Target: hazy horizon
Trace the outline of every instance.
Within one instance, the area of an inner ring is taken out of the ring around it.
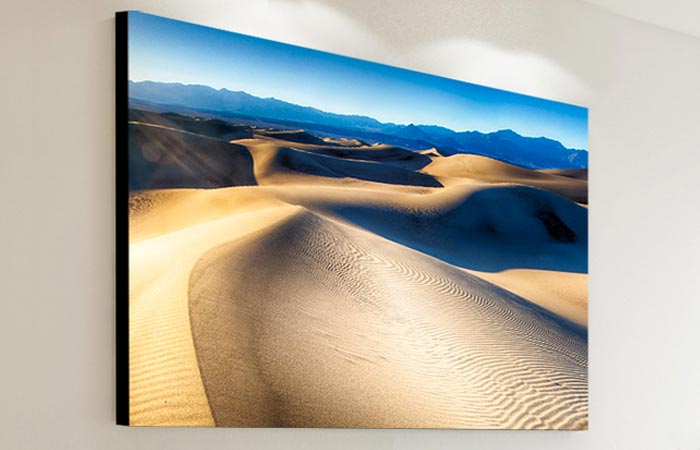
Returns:
[[[503,128],[487,131],[476,129],[453,129],[449,127],[432,123],[407,123],[385,122],[365,114],[347,114],[324,110],[312,105],[297,104],[281,98],[273,97],[260,97],[244,90],[234,90],[226,88],[218,88],[204,84],[194,83],[185,83],[177,81],[160,81],[148,79],[146,80],[137,80],[129,79],[129,83],[140,83],[149,82],[159,84],[170,84],[186,86],[201,87],[209,88],[218,91],[225,90],[229,92],[240,92],[258,98],[265,100],[275,100],[302,107],[315,109],[324,113],[347,116],[359,116],[375,120],[384,125],[410,126],[411,125],[421,127],[439,127],[447,129],[457,133],[472,132],[487,134],[505,131],[511,131],[525,138],[529,138],[538,139],[543,138],[555,141],[560,143],[566,148],[570,150],[579,150],[588,152],[587,148],[576,148],[568,147],[562,142],[547,135],[533,136],[523,134],[511,128]],[[188,105],[180,105],[196,109],[198,108]]]
[[[544,137],[558,141],[567,148],[588,150],[587,126],[588,112],[586,108],[459,81],[281,43],[136,12],[130,12],[129,55],[130,59],[129,78],[134,81],[172,82],[245,92],[259,98],[272,98],[337,114],[371,117],[383,123],[436,125],[458,131],[478,131],[486,133],[509,129],[523,136]]]

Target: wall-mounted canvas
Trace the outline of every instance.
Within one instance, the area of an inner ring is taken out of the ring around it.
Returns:
[[[587,246],[587,109],[580,107],[135,12],[117,14],[117,422],[140,426],[304,427],[508,429],[586,429],[588,425]]]

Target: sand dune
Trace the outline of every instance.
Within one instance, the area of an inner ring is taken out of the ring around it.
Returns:
[[[291,213],[295,207],[261,209],[257,211],[244,213],[186,228],[130,245],[130,373],[130,406],[132,423],[138,425],[213,425],[211,415],[201,380],[193,346],[188,313],[188,282],[192,268],[199,257],[213,247],[269,225]]]
[[[560,271],[529,269],[509,269],[499,272],[482,272],[471,270],[469,272],[518,295],[582,327],[588,327],[588,274]]]
[[[217,425],[241,426],[544,428],[575,428],[586,426],[586,342],[585,331],[517,297],[428,256],[308,212],[299,212],[260,232],[211,250],[195,265],[190,281],[190,309],[195,347],[209,403]]]
[[[129,121],[133,123],[156,125],[166,128],[178,130],[188,133],[194,134],[226,141],[252,137],[254,133],[253,127],[245,125],[237,125],[232,123],[217,119],[193,117],[174,113],[164,113],[160,114],[146,111],[132,109],[129,112]]]
[[[454,186],[429,194],[405,194],[399,199],[389,195],[382,196],[375,191],[353,194],[328,191],[319,190],[313,194],[301,196],[298,191],[288,190],[280,197],[289,202],[306,206],[317,212],[347,221],[394,241],[426,253],[458,266],[481,271],[491,272],[514,268],[530,268],[583,273],[587,271],[587,209],[545,191],[521,186],[476,187]]]
[[[350,148],[347,146],[339,148],[331,146],[309,145],[299,147],[305,151],[321,155],[336,157],[344,160],[367,161],[389,165],[394,165],[412,171],[418,170],[429,164],[431,160],[428,156],[415,152],[397,147],[384,145],[364,146],[360,145]]]
[[[482,156],[474,155],[459,154],[450,156],[434,158],[430,165],[426,166],[422,171],[436,177],[445,185],[459,184],[465,180],[479,180],[491,183],[508,183],[534,187],[550,191],[578,203],[587,203],[587,181],[564,175],[567,171],[535,171],[519,167]]]
[[[532,171],[474,155],[441,156],[437,151],[416,152],[385,145],[368,145],[357,140],[314,137],[303,130],[277,130],[176,115],[145,113],[132,116],[130,161],[139,176],[133,177],[130,201],[130,412],[133,425],[296,426],[300,427],[537,428],[576,429],[587,428],[587,229],[586,184],[583,175]]]
[[[549,174],[578,179],[583,180],[588,180],[588,169],[545,169],[538,172]]]
[[[297,130],[276,130],[256,129],[254,135],[255,138],[270,138],[274,141],[284,141],[289,143],[306,144],[328,145],[329,142],[308,133],[301,129]]]
[[[253,161],[249,151],[246,147],[233,144],[209,137],[160,125],[137,123],[129,123],[129,163],[132,174],[129,180],[130,189],[134,190],[150,188],[194,187],[207,188],[240,185],[255,185],[256,181],[253,172]]]
[[[356,187],[316,185],[311,189],[305,185],[243,187],[212,191],[182,190],[154,191],[132,195],[135,209],[141,205],[139,212],[132,215],[132,241],[237,212],[275,204],[290,204],[303,206],[315,212],[365,228],[387,238],[465,268],[491,272],[514,268],[532,268],[584,273],[587,265],[587,212],[585,208],[542,190],[514,186],[480,187],[457,186],[429,191],[419,188],[392,186],[390,190],[379,189],[373,185]],[[163,208],[148,208],[148,204],[162,204]]]
[[[365,181],[389,184],[430,187],[438,187],[442,186],[433,176],[391,165],[357,159],[344,159],[311,152],[300,149],[264,143],[248,145],[255,159],[255,174],[260,184],[292,184],[296,183],[307,184],[315,182],[326,183],[331,179],[343,179],[347,184]]]

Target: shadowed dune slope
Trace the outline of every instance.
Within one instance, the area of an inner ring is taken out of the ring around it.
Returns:
[[[281,184],[297,182],[301,184],[327,182],[317,178],[345,179],[349,182],[356,180],[361,180],[379,183],[413,186],[438,187],[443,186],[433,176],[391,165],[361,160],[345,159],[318,154],[303,150],[263,143],[249,146],[255,160],[255,174],[260,184]]]
[[[158,113],[134,109],[129,109],[129,122],[142,123],[154,125],[159,125],[167,128],[176,129],[195,134],[227,141],[238,139],[249,138],[253,136],[253,127],[246,125],[239,125],[217,119],[187,116],[175,113]]]
[[[316,146],[310,146],[304,147],[304,150],[312,153],[350,160],[369,161],[398,166],[404,169],[411,170],[418,170],[428,165],[431,161],[430,157],[417,152],[396,147],[383,145],[375,145],[377,146],[350,148],[346,147]]]
[[[387,196],[354,203],[343,201],[340,195],[336,202],[330,199],[315,201],[314,196],[293,198],[294,191],[282,194],[286,201],[301,204],[315,211],[350,222],[401,244],[439,258],[457,266],[487,272],[516,268],[527,268],[587,273],[587,212],[585,208],[547,191],[522,186],[474,187],[454,186],[429,195],[407,195],[399,201]]]
[[[324,146],[333,145],[328,142],[303,130],[277,130],[257,129],[255,133],[255,137],[267,137],[276,140],[305,144],[326,145]]]
[[[159,125],[136,123],[129,123],[129,190],[187,187],[207,188],[256,184],[253,169],[253,160],[247,148],[209,137]]]
[[[515,166],[483,156],[463,154],[433,158],[432,162],[421,171],[437,177],[444,185],[459,184],[463,179],[484,181],[491,183],[503,183],[518,184],[547,190],[579,203],[587,203],[587,181],[567,176],[559,176],[569,172],[578,174],[582,171],[537,171]]]
[[[582,180],[588,180],[588,169],[544,169],[537,171],[542,173],[555,175],[577,179]]]
[[[574,429],[587,428],[586,331],[508,292],[441,261],[361,230],[301,210],[266,228],[213,249],[202,256],[191,271],[188,295],[193,338],[203,384],[216,425],[330,427],[399,427],[536,428]]]

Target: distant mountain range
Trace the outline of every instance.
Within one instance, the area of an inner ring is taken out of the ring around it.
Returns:
[[[379,142],[415,150],[421,150],[434,147],[442,154],[468,153],[486,156],[531,169],[557,169],[586,168],[588,164],[588,151],[565,148],[560,142],[543,137],[524,137],[511,130],[502,130],[490,133],[474,131],[457,132],[447,128],[434,125],[401,125],[380,122],[370,117],[355,115],[344,115],[326,112],[315,108],[293,104],[272,98],[260,98],[241,91],[219,90],[207,86],[147,81],[137,82],[129,81],[129,94],[133,104],[136,99],[139,107],[150,107],[159,111],[184,112],[201,112],[214,116],[255,125],[272,126],[283,128],[301,128],[321,136],[353,138],[370,143]]]

